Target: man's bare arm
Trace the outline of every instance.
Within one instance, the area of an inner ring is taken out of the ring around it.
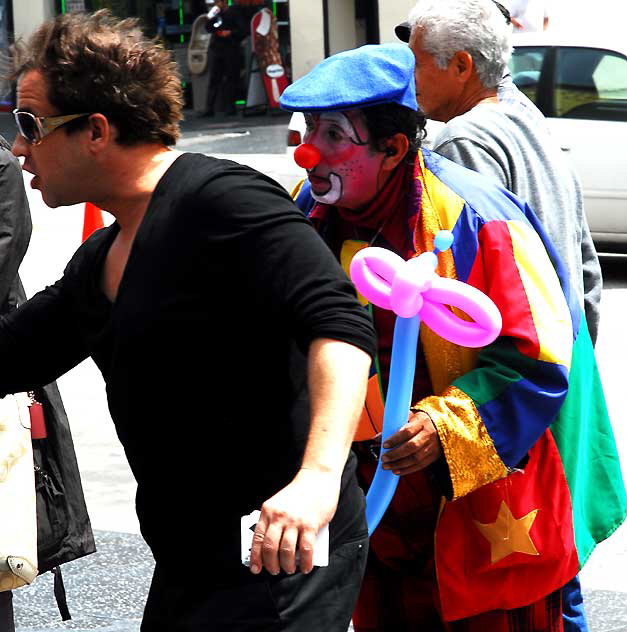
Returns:
[[[310,344],[308,365],[311,408],[311,425],[308,441],[300,470],[290,483],[263,504],[253,539],[250,563],[251,571],[258,574],[264,566],[271,574],[278,574],[281,569],[292,574],[296,569],[296,551],[300,556],[299,569],[306,574],[312,570],[313,544],[318,531],[332,519],[338,503],[342,473],[364,401],[370,360],[368,354],[353,345],[330,339],[316,339]]]

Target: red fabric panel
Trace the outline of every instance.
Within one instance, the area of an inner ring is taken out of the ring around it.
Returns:
[[[436,563],[443,615],[449,621],[469,617],[484,611],[516,608],[533,602],[563,586],[578,572],[578,559],[573,536],[572,507],[560,457],[550,431],[548,429],[530,451],[528,462],[523,471],[516,471],[506,478],[481,488],[465,497],[446,505],[437,526],[435,547]],[[496,522],[503,503],[508,507],[514,520],[518,521],[533,511],[538,510],[528,533],[538,555],[514,551],[499,560],[491,561],[494,548],[475,523],[486,525]]]
[[[518,340],[517,347],[521,353],[536,360],[539,356],[540,346],[527,296],[515,261],[510,234],[506,223],[501,221],[493,221],[484,225],[479,233],[479,246],[482,252],[475,260],[467,282],[489,295],[500,308],[503,319],[502,336],[511,336]],[[484,267],[485,262],[489,262],[489,270]]]

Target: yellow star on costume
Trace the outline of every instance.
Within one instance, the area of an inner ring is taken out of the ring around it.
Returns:
[[[475,521],[476,526],[484,537],[491,543],[491,562],[494,564],[512,553],[517,552],[533,555],[539,555],[529,533],[538,512],[537,508],[521,518],[516,519],[504,500],[500,506],[497,518],[494,523],[484,524]]]

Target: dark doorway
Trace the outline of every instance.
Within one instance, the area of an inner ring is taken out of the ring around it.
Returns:
[[[378,4],[378,0],[355,0],[355,10],[357,25],[357,34],[358,44],[380,44]]]

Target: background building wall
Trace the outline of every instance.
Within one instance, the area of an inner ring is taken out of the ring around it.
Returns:
[[[15,38],[23,37],[27,37],[44,21],[56,15],[56,9],[54,0],[13,0],[13,10],[14,30]]]
[[[300,78],[325,57],[325,32],[323,0],[290,0],[289,8],[292,72],[294,80]],[[327,28],[329,55],[363,44],[364,34],[357,32],[357,24],[355,14],[355,0],[327,0],[328,17]],[[14,31],[16,37],[26,37],[42,22],[56,14],[55,0],[13,0]],[[394,0],[393,2],[378,0],[379,33],[381,42],[397,41],[393,30],[395,25],[406,19],[416,0]]]
[[[290,36],[292,44],[292,67],[293,81],[304,75],[325,57],[324,42],[324,21],[322,0],[294,0],[289,3],[290,25]]]
[[[354,0],[327,0],[328,4],[328,22],[329,44],[329,54],[332,55],[338,52],[354,48],[357,46],[356,31],[355,5]]]
[[[379,30],[381,43],[392,42],[399,42],[394,33],[394,27],[401,22],[406,20],[410,11],[415,4],[415,0],[394,0],[394,2],[388,2],[383,0],[379,0],[378,6],[379,8]]]

